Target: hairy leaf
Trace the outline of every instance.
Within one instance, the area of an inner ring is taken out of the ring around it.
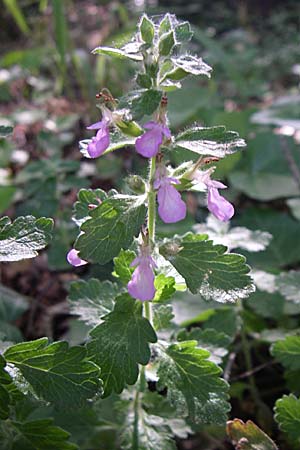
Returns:
[[[143,58],[141,54],[137,53],[135,53],[121,49],[109,47],[101,46],[103,47],[98,47],[93,50],[92,53],[102,55],[114,57],[120,59],[130,59],[136,61],[141,61]]]
[[[187,341],[176,344],[173,344],[166,348],[162,354],[158,372],[160,388],[167,387],[167,395],[171,403],[176,409],[178,415],[189,416],[193,421],[208,423],[224,423],[227,413],[230,409],[227,399],[228,385],[220,376],[222,371],[219,367],[207,359],[210,353],[196,347],[197,341]]]
[[[25,217],[19,217],[12,223],[8,217],[2,217],[0,220],[0,261],[5,262],[18,261],[23,259],[32,258],[38,255],[38,251],[44,248],[48,243],[50,239],[53,226],[53,219],[41,218],[37,219],[32,216],[27,216]]]
[[[138,402],[139,402],[138,414],[136,418],[134,409],[135,403],[133,397],[129,400],[120,402],[118,410],[121,409],[123,422],[121,430],[121,439],[122,449],[155,450],[161,449],[166,450],[175,450],[176,446],[174,436],[184,439],[191,431],[183,419],[177,418],[176,411],[170,407],[166,399],[158,394],[151,392],[146,392],[139,396]]]
[[[234,153],[237,149],[246,145],[244,140],[239,137],[238,133],[231,131],[226,131],[225,126],[216,126],[207,128],[201,127],[196,127],[185,130],[176,136],[175,143],[177,146],[194,152],[201,155],[207,155],[222,158],[230,154]]]
[[[226,247],[219,245],[213,245],[213,242],[207,240],[207,235],[198,235],[188,234],[183,237],[167,243],[160,247],[160,252],[176,269],[184,278],[189,289],[194,294],[198,292],[207,300],[211,299],[220,302],[233,302],[240,298],[244,298],[250,295],[255,289],[251,279],[248,274],[250,269],[246,264],[243,256],[236,254],[230,254],[226,253]]]
[[[204,329],[202,328],[194,328],[189,331],[185,330],[181,330],[177,337],[179,341],[193,340],[197,341],[198,347],[209,351],[210,355],[209,360],[217,364],[221,363],[223,358],[227,355],[229,346],[231,341],[230,337],[224,333],[211,328]]]
[[[130,281],[134,268],[129,266],[135,258],[136,256],[135,252],[134,252],[130,250],[124,250],[122,249],[117,257],[114,258],[114,270],[115,268],[114,275],[116,276],[125,284],[126,284]]]
[[[73,219],[77,225],[81,225],[89,216],[90,210],[99,206],[103,200],[107,199],[107,194],[103,190],[99,189],[91,190],[93,189],[81,189],[78,193],[78,201],[74,205],[73,215]]]
[[[102,282],[93,278],[87,281],[81,280],[70,283],[70,292],[68,298],[70,302],[70,307],[73,314],[78,315],[80,320],[84,321],[86,324],[95,326],[100,323],[102,317],[112,311],[115,298],[119,292],[119,289],[117,285],[107,280]]]
[[[7,362],[14,364],[21,372],[27,382],[31,384],[36,394],[45,400],[53,403],[62,408],[79,407],[88,399],[92,398],[101,390],[101,383],[99,377],[99,368],[92,362],[86,358],[86,348],[77,346],[70,348],[66,342],[56,342],[48,345],[48,338],[42,338],[37,340],[24,343],[20,343],[10,347],[5,351],[4,356]]]
[[[104,322],[91,331],[92,340],[88,345],[88,352],[89,356],[101,369],[101,377],[104,383],[104,397],[109,395],[113,391],[120,393],[124,388],[126,384],[132,385],[136,382],[138,375],[138,364],[146,365],[150,358],[150,353],[149,342],[156,342],[156,335],[148,320],[142,316],[142,303],[134,300],[126,293],[116,298],[116,304],[114,310],[109,314],[103,318]]]
[[[101,264],[105,264],[117,256],[122,248],[126,249],[130,246],[135,235],[137,235],[145,219],[146,211],[143,197],[129,196],[116,196],[104,200],[101,205],[89,213],[90,218],[82,224],[81,228],[82,234],[80,234],[75,243],[75,248],[80,251],[80,257],[86,260]]]
[[[153,317],[153,325],[155,330],[157,331],[165,329],[170,327],[171,322],[174,316],[173,312],[172,307],[171,305],[155,305]]]

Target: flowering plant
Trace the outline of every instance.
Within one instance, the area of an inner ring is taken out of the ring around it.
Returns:
[[[246,298],[256,290],[244,257],[230,251],[237,247],[255,251],[263,250],[270,238],[269,233],[254,232],[242,227],[229,228],[228,221],[234,216],[234,206],[218,191],[227,188],[214,173],[219,161],[246,145],[236,132],[226,130],[224,126],[204,127],[197,123],[177,133],[168,119],[168,93],[181,88],[181,83],[189,76],[211,76],[212,69],[199,57],[183,51],[193,36],[190,26],[169,13],[162,17],[152,19],[143,14],[133,39],[121,48],[97,47],[93,53],[132,61],[137,64],[136,89],[117,101],[105,87],[97,96],[101,116],[99,121],[87,127],[95,132],[94,136],[79,143],[83,157],[94,159],[128,147],[148,166],[148,178],[132,173],[127,179],[126,193],[96,189],[80,189],[72,218],[79,227],[78,237],[67,255],[67,261],[83,275],[93,265],[114,268],[110,280],[101,281],[96,278],[78,280],[71,283],[69,297],[70,309],[85,325],[88,335],[81,338],[85,345],[70,346],[62,341],[51,343],[45,338],[9,346],[0,357],[0,418],[6,423],[0,435],[10,446],[10,435],[15,440],[9,448],[71,450],[78,446],[68,441],[69,434],[57,426],[62,424],[81,443],[77,427],[85,428],[87,436],[81,448],[105,448],[97,439],[109,431],[109,448],[141,450],[175,449],[175,438],[183,439],[205,425],[225,425],[230,407],[228,399],[231,361],[228,350],[236,335],[240,332],[246,363],[250,360],[242,324],[244,320],[241,300]],[[14,260],[20,260],[20,254],[32,257],[47,244],[52,221],[48,219],[35,221],[30,216],[27,220],[12,224],[4,220],[2,234],[6,249],[14,237]],[[237,419],[228,423],[228,433],[236,445],[261,443],[266,448],[276,450],[275,444],[252,423],[244,424]],[[210,213],[206,223],[199,224],[184,234],[175,235],[165,232],[169,225],[183,223],[189,214],[188,200],[194,195]],[[211,308],[191,322],[184,315],[186,305],[193,299],[198,305],[209,304]],[[279,345],[273,347],[274,355],[288,365]],[[179,165],[174,164],[173,155],[184,153],[187,159]],[[264,406],[251,382],[252,395],[261,410]],[[256,284],[263,290],[260,274],[256,272]]]

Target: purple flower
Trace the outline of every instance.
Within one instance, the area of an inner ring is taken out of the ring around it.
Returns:
[[[163,142],[163,138],[165,137],[169,139],[171,138],[171,133],[169,129],[166,125],[152,121],[145,123],[144,127],[147,131],[141,136],[137,138],[135,144],[137,152],[143,156],[149,158],[154,157],[158,153],[160,146]]]
[[[155,295],[156,290],[155,289],[154,282],[155,276],[153,270],[156,265],[153,259],[144,249],[141,253],[131,264],[131,266],[137,266],[132,275],[132,277],[127,286],[130,296],[141,301],[149,301],[153,299]]]
[[[102,121],[95,123],[86,128],[89,129],[97,129],[98,131],[96,135],[92,139],[88,145],[86,150],[88,154],[91,158],[96,158],[102,155],[108,147],[110,143],[109,128],[109,120],[104,117]]]
[[[215,180],[211,180],[210,175],[211,177],[212,169],[208,169],[207,171],[201,172],[198,171],[195,175],[195,179],[196,179],[202,183],[204,183],[207,188],[208,192],[208,208],[211,213],[218,219],[225,222],[231,219],[234,214],[234,207],[230,202],[220,195],[218,189],[224,189],[228,187],[220,182]]]
[[[158,190],[157,198],[158,202],[158,212],[161,219],[166,223],[174,223],[184,219],[186,216],[186,205],[182,199],[180,194],[173,185],[172,183],[177,184],[181,183],[176,178],[161,176],[158,171],[156,175],[156,179],[154,182],[154,188]]]
[[[79,252],[75,249],[71,249],[68,253],[67,255],[67,259],[68,263],[76,267],[82,266],[88,264],[88,262],[80,258],[78,255]]]

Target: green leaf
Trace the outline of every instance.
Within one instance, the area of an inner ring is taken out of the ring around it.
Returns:
[[[30,421],[23,423],[17,422],[13,422],[13,426],[18,430],[18,434],[14,439],[14,443],[13,450],[52,450],[75,450],[79,448],[74,444],[68,441],[70,434],[61,428],[53,425],[53,419],[41,419],[39,420]]]
[[[298,399],[292,394],[288,395],[290,396],[285,395],[280,399],[277,400],[275,406],[275,419],[278,424],[280,428],[283,432],[287,433],[288,438],[297,442],[298,444],[300,441],[300,399]]]
[[[114,269],[115,269],[113,274],[119,278],[124,284],[127,284],[131,279],[132,274],[135,269],[133,268],[135,267],[130,267],[130,265],[135,258],[136,256],[135,252],[128,250],[124,250],[122,249],[117,257],[114,258]]]
[[[284,272],[280,273],[276,278],[276,285],[280,292],[287,300],[292,301],[296,303],[300,303],[300,271],[290,270],[292,271]]]
[[[154,24],[149,18],[146,14],[144,14],[141,19],[139,24],[139,28],[141,35],[143,41],[148,44],[152,44],[154,38],[155,30]]]
[[[237,449],[242,450],[278,450],[276,445],[265,433],[250,420],[245,423],[239,419],[235,419],[232,421],[227,421],[227,433],[230,438]]]
[[[18,261],[23,259],[32,258],[38,255],[38,251],[44,248],[48,243],[50,239],[53,226],[53,219],[41,218],[37,219],[32,216],[27,216],[25,217],[19,217],[12,223],[8,217],[2,217],[0,220],[0,261],[5,262]]]
[[[168,79],[177,81],[182,79],[189,75],[193,75],[197,76],[201,75],[205,75],[210,78],[210,73],[212,68],[203,61],[202,58],[190,55],[182,55],[184,56],[175,57],[171,58],[172,64],[172,70],[168,71],[163,77],[161,81]]]
[[[172,29],[172,25],[174,21],[174,18],[176,21],[176,17],[175,16],[170,14],[171,13],[166,13],[168,14],[165,14],[161,21],[159,25],[159,36],[161,36],[166,33],[167,33]]]
[[[143,57],[142,54],[138,53],[131,53],[131,52],[120,49],[102,46],[96,48],[91,52],[94,54],[103,55],[113,57],[120,59],[128,59],[136,61],[142,61]]]
[[[246,145],[244,140],[239,137],[238,133],[231,131],[226,131],[225,126],[217,126],[215,127],[210,127],[206,128],[202,127],[196,127],[188,129],[182,132],[176,137],[175,142],[177,146],[191,151],[201,155],[207,155],[222,158],[237,151],[237,149]]]
[[[10,135],[13,131],[13,127],[9,126],[0,125],[0,138],[5,138]]]
[[[197,341],[188,341],[175,344],[173,344],[164,350],[161,356],[161,360],[158,371],[159,383],[160,388],[167,387],[167,395],[170,402],[176,409],[178,416],[189,416],[193,421],[207,423],[215,423],[223,424],[226,420],[227,412],[231,409],[227,401],[228,384],[220,377],[222,370],[213,363],[207,360],[209,356],[209,352],[196,347]]]
[[[104,383],[104,396],[108,396],[112,392],[121,393],[126,384],[132,385],[136,382],[138,375],[138,364],[146,365],[150,358],[150,353],[149,342],[156,342],[156,335],[148,320],[142,316],[142,303],[134,300],[126,293],[116,298],[116,304],[114,310],[109,314],[103,318],[104,322],[91,331],[92,340],[88,345],[88,350],[89,356],[101,369],[101,377]]]
[[[119,292],[119,288],[116,284],[106,280],[102,282],[93,278],[87,281],[80,280],[71,283],[68,299],[70,303],[70,308],[72,313],[79,316],[79,319],[86,323],[86,324],[95,326],[100,323],[102,317],[112,311],[115,298]]]
[[[45,400],[53,403],[59,407],[63,408],[80,407],[88,399],[92,398],[100,391],[101,385],[99,377],[99,368],[93,363],[86,358],[86,349],[83,347],[69,347],[66,342],[56,342],[48,345],[48,338],[43,338],[38,340],[17,344],[8,348],[4,354],[6,361],[13,364],[20,370],[27,382],[31,384],[36,394]]]
[[[174,33],[173,31],[170,31],[161,35],[159,42],[159,52],[160,56],[168,56],[172,51],[175,44],[175,40]]]
[[[222,359],[226,356],[228,352],[228,348],[231,342],[231,338],[224,333],[211,328],[204,329],[200,328],[194,328],[189,331],[185,330],[181,330],[176,338],[180,341],[193,340],[197,341],[198,347],[209,351],[210,355],[209,360],[217,364],[222,363]]]
[[[150,76],[148,74],[144,73],[139,73],[137,76],[136,80],[137,84],[143,88],[150,89],[152,85],[152,80]]]
[[[176,291],[175,283],[175,279],[171,276],[165,276],[164,274],[160,274],[155,277],[155,281],[154,283],[156,291],[155,296],[153,300],[155,302],[163,302],[171,298]]]
[[[98,207],[101,203],[101,202],[107,198],[106,192],[101,189],[81,189],[78,193],[78,201],[74,205],[73,215],[73,219],[79,227],[83,222],[89,218],[89,214],[91,207]]]
[[[160,104],[162,95],[160,91],[152,89],[149,89],[146,91],[138,94],[134,96],[128,106],[129,106],[132,116],[134,120],[140,120],[144,115],[149,116],[153,114],[158,108]]]
[[[273,344],[271,348],[271,353],[285,368],[295,370],[300,369],[300,336],[287,336],[284,340],[278,341]]]
[[[179,25],[175,26],[175,30],[176,42],[179,43],[185,43],[191,40],[193,33],[190,26],[189,22],[185,21],[187,22],[179,22]]]
[[[154,309],[153,318],[153,325],[155,330],[157,331],[165,329],[170,327],[171,323],[172,320],[174,316],[173,312],[172,307],[171,305],[155,305]]]
[[[127,249],[131,244],[134,237],[138,234],[146,216],[146,208],[144,204],[144,197],[130,196],[121,195],[105,199],[101,205],[89,213],[90,218],[82,224],[81,229],[82,234],[76,239],[75,248],[80,251],[80,257],[86,260],[101,264],[105,264],[117,256],[122,248]]]
[[[176,450],[175,436],[181,439],[187,438],[191,430],[184,420],[177,418],[176,411],[170,407],[165,397],[153,392],[147,392],[140,395],[138,400],[139,404],[137,417],[135,414],[134,405],[135,407],[134,397],[129,400],[118,403],[118,413],[122,412],[122,425],[120,437],[122,448],[127,449],[150,450],[156,450],[160,449],[167,450]]]
[[[175,268],[184,278],[188,287],[192,293],[196,294],[198,292],[207,300],[213,300],[224,303],[227,302],[233,302],[241,298],[248,297],[255,289],[251,279],[248,274],[250,269],[246,264],[243,256],[236,254],[230,254],[226,253],[226,247],[219,245],[213,245],[213,242],[207,240],[207,235],[194,235],[190,233],[181,238],[168,242],[160,247],[160,252]]]

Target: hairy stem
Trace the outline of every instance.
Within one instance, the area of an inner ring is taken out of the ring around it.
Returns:
[[[154,157],[150,159],[149,173],[149,177],[148,204],[148,224],[147,222],[149,235],[150,245],[153,247],[155,236],[156,202],[156,194],[153,187],[154,178],[156,166],[156,158]]]

